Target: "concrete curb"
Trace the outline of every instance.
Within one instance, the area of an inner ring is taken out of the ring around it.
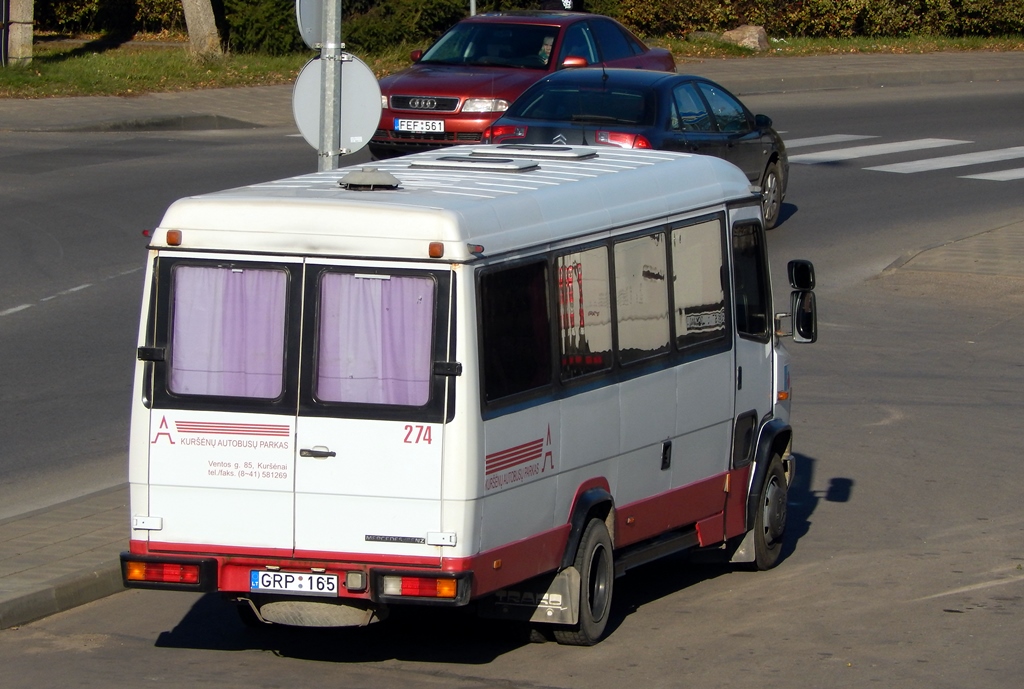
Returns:
[[[0,601],[0,630],[24,624],[53,614],[71,609],[125,590],[121,579],[120,560],[111,560],[92,570],[66,576],[36,590],[27,592],[9,600]]]

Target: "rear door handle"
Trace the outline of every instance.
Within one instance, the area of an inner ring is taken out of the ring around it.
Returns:
[[[323,459],[336,456],[336,452],[330,450],[323,446],[316,446],[312,448],[303,448],[299,450],[300,457],[307,457],[319,459]]]

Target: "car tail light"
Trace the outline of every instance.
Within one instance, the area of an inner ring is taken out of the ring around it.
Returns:
[[[169,583],[178,584],[199,584],[200,572],[200,566],[174,563],[162,563],[131,561],[126,564],[126,577],[129,581]]]
[[[455,599],[457,592],[457,579],[444,578],[401,576],[384,576],[383,581],[383,594],[391,596],[405,596]]]
[[[597,131],[596,136],[595,143],[599,144],[616,146],[624,148],[649,149],[654,148],[648,140],[643,136],[629,133],[604,131]]]
[[[513,125],[500,125],[488,127],[484,132],[482,138],[485,143],[497,144],[512,140],[525,138],[528,128],[527,126]]]

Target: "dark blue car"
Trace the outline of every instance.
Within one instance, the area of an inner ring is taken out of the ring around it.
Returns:
[[[484,143],[526,144],[607,145],[628,148],[645,148],[712,155],[730,161],[743,170],[752,184],[760,185],[766,229],[774,228],[786,190],[789,165],[784,143],[767,116],[752,114],[737,98],[717,84],[703,77],[633,69],[580,68],[563,70],[547,76],[529,88],[484,133]]]

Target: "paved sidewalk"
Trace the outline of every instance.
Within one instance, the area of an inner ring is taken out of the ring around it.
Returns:
[[[71,501],[0,521],[0,629],[17,625],[89,602],[122,590],[118,553],[127,548],[128,520],[128,486],[119,486]]]
[[[45,509],[0,521],[0,629],[18,625],[121,591],[118,555],[128,546],[128,486],[119,486]],[[0,132],[61,132],[276,127],[296,131],[291,108],[291,85],[143,95],[135,98],[103,97],[28,100],[0,99]],[[706,75],[740,95],[828,89],[874,88],[911,85],[1024,80],[1024,52],[1006,53],[969,52],[916,55],[844,55],[797,58],[754,58],[681,61],[679,70]],[[910,270],[960,270],[966,261],[956,252],[973,251],[975,272],[1024,278],[1024,229],[1016,224],[900,260]]]

